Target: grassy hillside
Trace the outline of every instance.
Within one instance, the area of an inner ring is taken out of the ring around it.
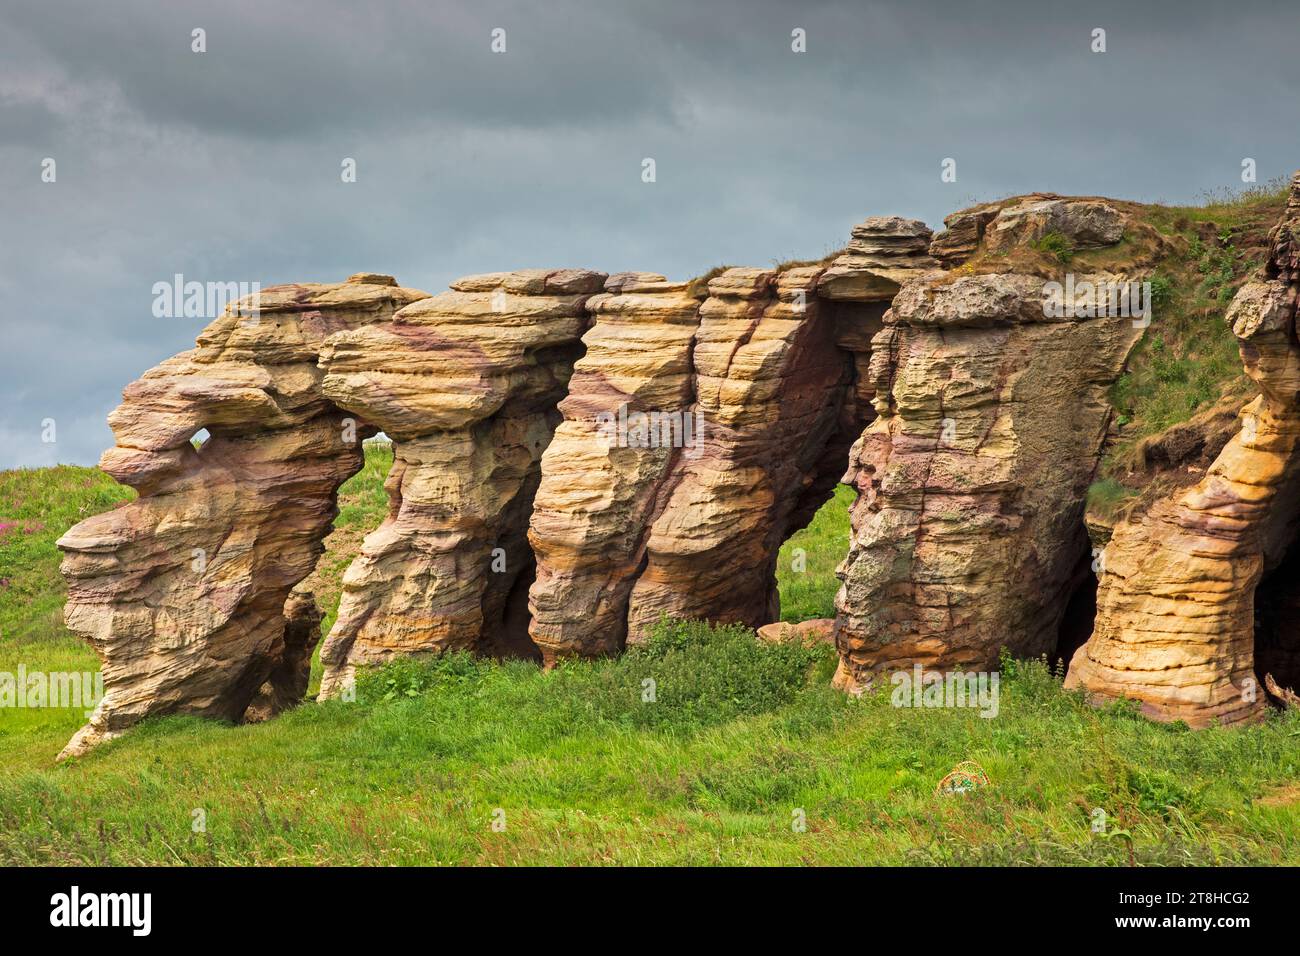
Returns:
[[[1144,450],[1163,433],[1217,407],[1234,412],[1258,392],[1243,370],[1236,340],[1224,316],[1236,291],[1260,268],[1267,255],[1267,236],[1286,208],[1287,184],[1279,180],[1237,193],[1211,196],[1198,206],[1138,206],[1141,221],[1153,228],[1167,243],[1147,274],[1152,284],[1153,322],[1133,351],[1124,374],[1111,388],[1109,398],[1117,413],[1115,434],[1088,499],[1091,512],[1103,518],[1137,506],[1166,492],[1168,483],[1149,473]]]
[[[759,645],[745,630],[665,623],[649,646],[614,661],[570,664],[546,675],[525,664],[496,665],[461,657],[392,666],[361,681],[356,703],[308,704],[269,724],[233,727],[185,717],[155,720],[82,760],[56,766],[52,759],[82,719],[80,712],[0,709],[0,863],[276,863],[1063,863],[1300,862],[1300,715],[1282,715],[1249,730],[1191,732],[1138,719],[1125,707],[1091,710],[1039,664],[1013,664],[1005,670],[998,717],[985,719],[972,710],[895,709],[886,694],[850,700],[828,688],[833,651]],[[94,656],[62,628],[55,538],[72,522],[131,496],[92,469],[59,468],[0,474],[0,670],[93,668]],[[825,616],[836,588],[831,572],[846,546],[848,490],[844,489],[782,553],[781,580],[787,616]],[[385,510],[381,482],[392,456],[380,447],[345,489],[340,516],[317,578],[318,596],[331,618],[346,557]],[[963,759],[981,763],[992,786],[963,795],[936,795],[936,783]],[[807,549],[807,573],[790,572],[792,547]],[[1106,811],[1106,833],[1092,832],[1097,808]]]

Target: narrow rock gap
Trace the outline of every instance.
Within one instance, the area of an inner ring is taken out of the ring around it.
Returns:
[[[1093,632],[1097,605],[1098,578],[1094,568],[1094,559],[1090,550],[1085,546],[1074,572],[1058,628],[1055,648],[1049,656],[1049,662],[1053,672],[1064,673],[1077,650],[1087,643]]]
[[[502,615],[502,624],[497,641],[486,643],[480,651],[500,659],[521,659],[540,664],[542,660],[542,653],[529,634],[530,614],[528,608],[528,594],[536,576],[536,561],[530,550],[526,566],[517,575],[506,597]]]
[[[1254,656],[1256,673],[1263,687],[1270,676],[1279,687],[1295,691],[1300,690],[1300,550],[1293,539],[1288,545],[1285,555],[1277,567],[1265,573],[1256,588],[1254,607]]]
[[[774,559],[788,562],[784,568],[774,568],[770,605],[772,622],[802,623],[806,621],[829,620],[835,618],[834,597],[810,592],[796,575],[813,573],[815,565],[825,558],[822,549],[833,549],[836,568],[850,548],[848,539],[825,543],[814,533],[798,553],[792,549],[783,559],[780,555],[789,543],[813,524],[820,511],[832,501],[841,485],[851,490],[855,501],[859,493],[849,478],[851,446],[876,416],[864,367],[870,353],[870,340],[882,327],[881,318],[889,303],[818,299],[817,304],[827,336],[823,347],[844,365],[838,392],[839,406],[834,430],[825,438],[813,472],[779,533],[782,538],[771,551]],[[779,571],[788,572],[786,595],[778,595]],[[791,459],[805,457],[796,449],[789,449]]]

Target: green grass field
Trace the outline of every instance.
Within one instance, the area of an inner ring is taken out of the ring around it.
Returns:
[[[616,660],[570,664],[544,674],[531,665],[483,663],[461,656],[391,666],[361,679],[356,702],[309,703],[267,724],[234,727],[187,717],[151,721],[86,758],[56,766],[54,757],[83,719],[80,711],[0,709],[0,863],[175,864],[1033,864],[1300,863],[1300,714],[1279,715],[1252,729],[1194,731],[1146,722],[1124,706],[1094,711],[1039,663],[1011,663],[1004,669],[998,717],[982,719],[974,710],[894,708],[887,693],[852,700],[828,688],[834,652],[760,644],[744,629],[664,622],[649,645]],[[0,671],[91,669],[96,659],[61,624],[62,587],[54,541],[71,523],[132,496],[92,468],[0,472]],[[784,616],[791,620],[832,614],[835,567],[846,547],[848,488],[843,490],[783,550],[780,567]],[[339,577],[359,539],[384,513],[382,483],[392,452],[372,447],[366,469],[345,486],[340,516],[314,583],[329,623],[337,606]],[[992,783],[967,794],[936,794],[937,782],[962,760],[977,760]],[[806,550],[806,572],[790,571],[795,547]]]

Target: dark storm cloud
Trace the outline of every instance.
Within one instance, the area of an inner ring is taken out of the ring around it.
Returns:
[[[336,280],[359,270],[391,272],[406,284],[436,292],[458,274],[517,267],[579,265],[692,275],[719,263],[755,264],[821,254],[842,243],[854,221],[879,212],[917,216],[938,227],[943,215],[970,202],[1039,189],[1180,202],[1238,183],[1241,158],[1256,158],[1261,181],[1300,166],[1300,71],[1294,68],[1300,17],[1290,4],[817,3],[794,5],[755,2],[313,3],[18,3],[0,0],[0,382],[0,466],[93,460],[112,439],[102,421],[124,384],[160,359],[190,346],[203,321],[153,318],[151,285],[174,275],[218,281]],[[642,184],[639,163],[648,155],[657,161],[658,183]],[[1107,54],[1088,51],[1092,28],[1107,29]],[[490,30],[507,30],[507,54],[490,53]],[[940,183],[939,162],[956,158],[958,182]],[[808,53],[791,53],[790,30],[807,30]],[[343,157],[358,161],[357,183],[339,181]],[[207,30],[208,53],[189,50],[194,27]],[[57,160],[58,182],[39,181],[44,157]],[[57,444],[39,441],[45,418],[57,421]]]

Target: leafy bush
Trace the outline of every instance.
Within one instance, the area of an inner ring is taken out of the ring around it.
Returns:
[[[1030,244],[1036,249],[1052,256],[1060,263],[1068,263],[1073,257],[1075,252],[1073,244],[1067,237],[1057,231],[1050,231]]]
[[[1150,279],[1150,300],[1149,304],[1153,311],[1161,311],[1174,300],[1175,292],[1173,281],[1167,276],[1157,272]]]

